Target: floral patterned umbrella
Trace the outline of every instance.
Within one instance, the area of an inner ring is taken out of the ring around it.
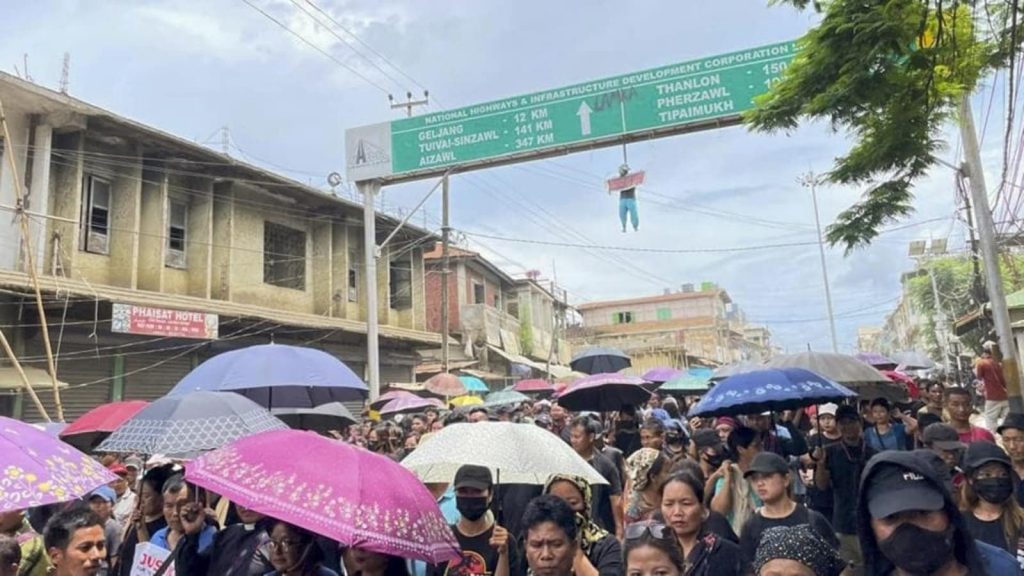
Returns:
[[[739,374],[725,379],[709,391],[689,412],[689,417],[703,417],[752,414],[768,411],[781,411],[830,402],[838,402],[858,396],[855,392],[816,373],[798,368],[767,369]]]
[[[435,564],[460,557],[457,543],[430,491],[410,472],[389,458],[309,432],[290,430],[276,430],[243,438],[186,464],[186,480],[217,493],[242,506],[295,525],[337,541],[344,545]]]
[[[46,432],[26,423],[0,416],[0,509],[0,513],[25,509],[42,505],[73,500],[81,497],[102,485],[118,479],[96,461]]]

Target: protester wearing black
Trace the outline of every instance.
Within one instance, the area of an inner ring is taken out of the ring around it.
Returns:
[[[570,423],[570,443],[574,450],[596,470],[608,483],[594,486],[591,506],[594,520],[601,528],[621,537],[623,525],[622,489],[619,472],[613,463],[596,449],[595,440],[601,429],[600,424],[595,420],[586,416],[578,416]]]
[[[639,425],[636,410],[628,406],[619,412],[615,422],[614,442],[614,446],[622,451],[624,458],[628,459],[630,456],[642,447],[639,431]]]
[[[792,421],[785,419],[776,422],[771,412],[746,416],[748,427],[752,428],[760,434],[762,451],[777,453],[784,458],[797,457],[809,453],[808,445],[804,435]],[[781,437],[776,429],[777,425],[783,427],[789,433],[790,438]]]
[[[464,465],[457,471],[453,484],[460,521],[451,527],[462,553],[459,560],[438,565],[428,566],[426,576],[518,576],[519,556],[513,539],[505,528],[496,523],[490,509],[494,494],[494,484],[490,470],[486,466]]]
[[[812,459],[816,460],[815,485],[822,490],[831,488],[833,493],[833,510],[832,525],[839,539],[843,558],[853,566],[854,572],[859,574],[864,564],[863,555],[857,535],[856,507],[859,493],[859,480],[866,464],[876,452],[864,441],[862,419],[854,406],[845,405],[837,407],[836,422],[842,440],[824,449],[816,448],[812,453]]]
[[[806,498],[805,503],[809,508],[818,512],[827,519],[832,520],[834,511],[834,497],[831,487],[824,490],[819,490],[814,482],[814,472],[817,464],[807,455],[803,455],[801,459],[802,470],[801,475],[806,488]],[[815,419],[820,428],[806,437],[810,451],[818,447],[826,448],[841,441],[841,435],[836,425],[835,416],[839,406],[833,404],[826,404],[818,407],[818,411]]]
[[[148,541],[153,534],[167,526],[163,513],[162,487],[172,473],[170,465],[150,469],[143,477],[139,494],[138,507],[131,516],[132,525],[128,528],[120,548],[116,567],[111,573],[120,576],[130,576],[133,566],[133,560],[138,543]]]
[[[809,525],[815,532],[838,550],[839,543],[829,522],[819,513],[809,509],[791,499],[789,493],[791,478],[789,466],[785,459],[775,453],[763,452],[756,456],[744,476],[750,483],[764,504],[754,514],[743,527],[740,536],[740,546],[745,564],[752,564],[763,532],[771,527]]]
[[[274,570],[271,558],[269,530],[273,521],[262,514],[235,505],[242,523],[229,525],[214,535],[213,542],[203,551],[199,552],[199,536],[207,521],[202,507],[195,502],[182,507],[182,525],[185,535],[178,547],[174,573],[178,576],[262,576]]]
[[[857,511],[857,525],[868,576],[899,573],[921,575],[944,574],[963,574],[999,576],[1018,573],[1016,560],[1003,550],[975,541],[947,489],[945,464],[932,451],[887,451],[874,456],[869,462],[863,473]]]

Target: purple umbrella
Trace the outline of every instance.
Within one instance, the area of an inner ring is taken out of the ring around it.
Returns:
[[[186,467],[186,479],[245,507],[306,529],[351,547],[435,564],[459,558],[458,545],[430,492],[411,472],[389,458],[308,432],[291,430],[278,430],[246,437],[188,463]]]
[[[626,406],[637,406],[646,402],[652,394],[641,386],[646,382],[643,378],[613,373],[604,373],[590,376],[580,379],[559,395],[558,402],[561,406],[574,411],[593,411],[602,412],[619,410]]]
[[[643,379],[649,382],[660,384],[663,384],[685,373],[685,371],[667,367],[658,367],[648,371],[643,375]]]
[[[443,402],[437,399],[431,398],[422,398],[414,396],[400,396],[390,401],[378,410],[381,416],[396,414],[411,413],[421,412],[429,407],[440,408],[446,407]]]
[[[84,496],[99,486],[114,481],[118,478],[93,459],[35,426],[5,417],[0,417],[0,452],[3,456],[0,463],[0,513],[21,510],[42,505],[73,500]]]
[[[381,408],[391,401],[400,398],[420,398],[415,393],[404,390],[392,390],[380,395],[377,399],[369,404],[370,409],[379,411]]]
[[[265,408],[309,408],[335,401],[343,402],[366,399],[368,388],[361,378],[337,358],[318,349],[276,344],[251,346],[217,355],[198,366],[177,384],[167,395],[178,395],[196,391],[230,391],[242,394]]]
[[[897,362],[879,353],[873,352],[864,352],[854,355],[857,359],[880,370],[894,370],[898,364]]]

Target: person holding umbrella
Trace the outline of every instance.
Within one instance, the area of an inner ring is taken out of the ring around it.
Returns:
[[[132,569],[132,563],[137,545],[141,542],[148,542],[153,534],[166,527],[167,523],[163,514],[163,505],[161,489],[170,474],[171,466],[167,465],[151,469],[143,476],[136,510],[132,514],[130,523],[118,553],[117,562],[114,572],[120,576],[130,576]]]
[[[181,507],[180,517],[185,536],[179,547],[175,574],[183,576],[261,576],[275,569],[271,557],[269,530],[273,522],[264,515],[235,504],[241,523],[228,526],[214,535],[212,543],[200,551],[201,534],[206,527],[205,511],[200,503],[193,502]]]
[[[427,576],[452,576],[468,574],[491,574],[495,576],[509,576],[513,573],[512,561],[519,556],[511,549],[515,543],[506,529],[498,525],[489,509],[494,497],[494,484],[490,470],[486,467],[466,464],[458,469],[453,482],[460,519],[452,528],[461,550],[461,556],[459,560],[428,568]]]

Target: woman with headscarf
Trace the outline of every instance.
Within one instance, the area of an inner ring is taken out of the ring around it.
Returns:
[[[619,576],[622,572],[622,557],[620,543],[615,537],[594,522],[591,514],[592,490],[588,481],[582,477],[571,475],[556,474],[549,478],[544,488],[544,493],[559,497],[567,503],[576,514],[580,547],[575,560],[573,569],[576,576]]]
[[[660,486],[670,472],[670,465],[668,460],[661,451],[651,448],[642,448],[627,459],[628,485],[626,506],[624,520],[624,525],[651,519],[653,515],[660,507]]]
[[[793,526],[780,526],[767,529],[762,535],[753,564],[754,574],[758,576],[770,576],[781,574],[800,576],[839,576],[847,566],[836,550],[819,535],[808,524]]]

